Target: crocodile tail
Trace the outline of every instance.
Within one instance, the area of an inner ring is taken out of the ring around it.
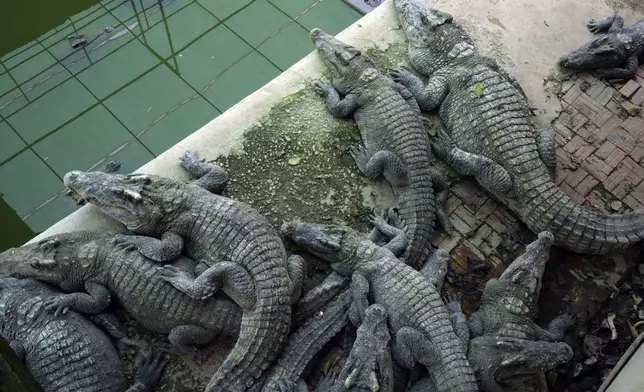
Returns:
[[[436,209],[434,193],[431,176],[413,175],[420,180],[401,190],[397,196],[398,214],[404,220],[406,227],[406,231],[409,242],[402,259],[406,264],[416,269],[420,269],[432,252],[429,240],[436,228]]]
[[[575,202],[557,187],[555,183],[545,174],[537,179],[530,182],[535,185],[523,194],[530,198],[522,200],[522,206],[518,209],[522,219],[533,232],[549,231],[554,235],[556,244],[571,251],[584,254],[605,254],[615,250],[623,249],[639,241],[644,238],[644,210],[620,215],[603,214],[590,211]]]
[[[291,309],[289,284],[287,283],[286,272],[283,261],[275,261],[273,268],[262,270],[261,276],[254,275],[258,301],[254,309],[245,311],[242,317],[239,337],[234,347],[213,376],[206,387],[204,392],[244,392],[251,388],[275,359],[280,351],[290,329]],[[262,259],[266,265],[271,264],[268,260]]]

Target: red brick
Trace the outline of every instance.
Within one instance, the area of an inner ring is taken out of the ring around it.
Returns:
[[[644,133],[644,119],[640,117],[630,117],[622,122],[622,127],[625,129],[636,139],[639,139]]]
[[[635,148],[630,154],[631,158],[633,158],[636,162],[640,162],[640,164],[644,163],[641,158],[644,158],[644,146],[640,145],[639,145],[635,147]]]
[[[621,94],[627,98],[630,98],[636,91],[640,86],[637,82],[633,80],[629,80],[619,91]]]
[[[585,196],[596,186],[600,183],[600,182],[591,176],[587,176],[580,184],[575,187],[575,189],[580,195]]]
[[[576,151],[574,155],[578,160],[582,162],[588,157],[595,151],[595,148],[591,145],[587,144],[583,146],[582,146]]]
[[[605,108],[604,108],[589,120],[593,123],[599,127],[601,127],[610,119],[614,116],[612,112],[609,110]]]
[[[556,172],[555,177],[555,181],[556,185],[560,185],[571,172],[571,170],[565,169],[558,169]]]
[[[571,106],[569,106],[560,114],[559,121],[566,127],[573,131],[575,131],[587,123],[588,119],[575,108]]]
[[[631,192],[631,196],[635,197],[639,202],[644,203],[644,182],[634,190]]]
[[[557,160],[558,164],[557,166],[561,168],[570,168],[574,166],[572,162],[571,157],[562,149],[557,149],[556,152]]]
[[[598,139],[602,140],[606,139],[606,138],[612,131],[620,126],[622,122],[622,120],[615,116],[612,116],[600,129],[600,130],[597,135],[596,135]]]
[[[612,190],[610,192],[616,197],[621,200],[622,199],[627,196],[627,195],[632,188],[632,184],[626,179],[624,179],[624,180],[618,183],[616,187]]]
[[[582,162],[582,167],[592,175],[596,179],[603,182],[607,177],[613,169],[602,160],[598,158],[594,155],[590,155],[586,160]]]
[[[625,181],[625,174],[621,172],[617,171],[616,171],[604,181],[603,180],[603,184],[606,190],[612,193],[619,185]]]
[[[625,197],[622,201],[632,209],[635,210],[640,210],[644,209],[644,204],[637,199],[631,195],[629,195]]]
[[[630,99],[631,102],[636,105],[642,105],[643,102],[644,104],[644,88],[639,88],[635,93]]]
[[[636,74],[635,79],[640,86],[644,87],[644,78],[638,75],[637,76]]]
[[[616,128],[607,135],[606,139],[611,141],[618,147],[627,153],[633,150],[635,146],[635,140],[627,131],[620,127]]]
[[[627,155],[624,151],[618,148],[616,148],[616,149],[612,151],[608,158],[605,159],[606,164],[610,167],[613,168],[617,167]]]
[[[564,101],[570,104],[573,102],[583,93],[579,86],[575,84],[570,88],[562,98],[563,100]]]
[[[644,178],[644,168],[630,158],[627,157],[622,160],[621,164],[618,168],[619,171],[625,170],[626,179],[630,180],[633,185],[638,185]]]
[[[644,67],[639,67],[636,72],[637,75],[643,78],[644,78]]]
[[[614,150],[615,150],[616,146],[612,142],[608,141],[605,141],[601,146],[595,153],[596,156],[602,159],[607,159]]]
[[[614,88],[607,86],[603,84],[598,84],[594,86],[587,92],[589,96],[599,103],[600,106],[603,106],[611,100],[613,96]]]
[[[563,124],[561,122],[558,118],[557,120],[553,122],[553,127],[555,131],[556,135],[560,135],[563,140],[565,140],[565,141],[562,145],[564,144],[572,138],[572,131],[567,127]]]
[[[606,202],[601,195],[596,189],[591,192],[586,196],[586,200],[584,203],[585,207],[598,212],[606,213],[605,206]]]
[[[598,112],[602,111],[603,107],[593,99],[583,92],[571,105],[575,108],[587,118],[591,118],[595,116]]]
[[[623,115],[623,111],[622,106],[620,103],[615,100],[610,100],[605,106],[605,108],[612,112],[614,115],[619,116]]]
[[[571,154],[575,154],[578,150],[580,148],[583,146],[587,145],[585,141],[579,136],[575,135],[572,140],[571,140],[564,146],[564,150],[570,153]]]
[[[566,194],[574,201],[579,204],[582,204],[584,201],[584,197],[582,196],[566,183],[562,183],[560,187],[562,191]]]
[[[585,170],[581,169],[572,172],[566,177],[565,182],[569,185],[574,188],[575,187],[585,179],[588,174]]]

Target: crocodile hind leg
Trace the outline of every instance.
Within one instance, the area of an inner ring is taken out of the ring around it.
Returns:
[[[349,318],[352,324],[357,328],[361,325],[364,319],[366,311],[369,305],[368,296],[370,287],[368,279],[363,275],[355,272],[352,276],[352,280],[350,286],[353,296],[353,301],[349,310]]]
[[[462,175],[470,175],[475,177],[479,184],[493,193],[506,194],[512,190],[513,184],[512,177],[501,165],[486,157],[469,153],[454,146],[449,136],[443,130],[439,130],[439,142],[432,141],[432,148],[440,158]]]
[[[435,203],[437,220],[439,224],[449,236],[454,235],[454,228],[449,218],[446,208],[446,202],[449,196],[449,185],[442,174],[439,173],[435,168],[431,167],[429,171],[432,179],[432,183],[435,190]]]
[[[539,130],[536,140],[537,144],[538,153],[541,159],[548,169],[551,176],[554,180],[556,173],[556,168],[557,164],[556,151],[555,132],[552,128],[548,127]]]
[[[430,111],[437,108],[447,95],[448,91],[448,87],[446,81],[440,77],[433,77],[429,79],[426,85],[424,85],[422,79],[417,76],[408,70],[403,68],[396,68],[389,73],[395,82],[401,84],[407,88],[415,98],[419,107],[424,111]]]
[[[85,314],[97,314],[103,312],[109,305],[111,298],[110,291],[104,286],[97,283],[86,281],[84,284],[86,293],[78,292],[53,296],[47,299],[44,303],[46,309],[52,312],[57,316],[60,314],[66,314],[69,309]]]
[[[211,296],[218,291],[221,290],[240,306],[244,309],[254,309],[256,298],[255,287],[252,278],[246,269],[240,265],[229,261],[222,261],[215,264],[195,278],[188,272],[182,269],[172,265],[167,265],[159,269],[160,278],[173,285],[178,290],[195,299],[203,300]]]
[[[178,353],[185,353],[183,354],[194,352],[196,349],[195,345],[210,343],[218,334],[218,331],[209,330],[197,325],[180,325],[172,329],[168,337],[169,340]]]
[[[225,169],[217,165],[206,162],[205,158],[201,160],[195,151],[187,151],[181,156],[180,161],[181,167],[189,173],[198,178],[195,183],[201,187],[215,194],[220,194],[228,180],[228,174]]]
[[[420,363],[429,369],[440,361],[440,354],[433,343],[421,332],[411,327],[402,327],[396,333],[394,343],[392,346],[392,354],[397,363],[407,369],[413,369],[416,362]]]
[[[399,83],[394,83],[393,88],[402,96],[413,111],[419,115],[421,114],[421,110],[416,99],[412,93],[403,85]]]
[[[125,392],[142,392],[153,391],[161,378],[168,361],[166,357],[160,353],[149,353],[148,355],[144,356],[137,370],[135,378],[135,383]]]
[[[633,78],[636,73],[639,66],[639,54],[633,54],[627,59],[622,68],[605,69],[597,71],[598,76],[602,79],[607,80],[618,79],[627,80]]]
[[[588,22],[587,27],[591,33],[597,34],[602,33],[611,32],[617,32],[623,28],[624,23],[624,19],[620,16],[614,14],[604,19],[598,20],[593,19]]]
[[[448,270],[448,262],[450,258],[449,253],[443,249],[437,249],[427,260],[419,272],[435,287],[437,292],[441,292],[442,285],[447,274]]]
[[[549,341],[551,342],[556,341],[562,341],[564,337],[565,331],[573,325],[575,321],[575,316],[571,313],[565,313],[560,315],[551,321],[547,329],[544,329],[539,326],[535,324],[534,327],[535,332],[535,336],[537,340]]]
[[[381,150],[372,155],[364,146],[358,145],[351,148],[350,153],[360,171],[373,180],[382,175],[392,187],[400,188],[405,186],[409,183],[409,178],[406,166],[396,154],[390,151]]]

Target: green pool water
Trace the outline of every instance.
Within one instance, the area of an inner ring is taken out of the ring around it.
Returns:
[[[65,194],[62,178],[68,170],[101,170],[109,161],[120,161],[122,173],[131,172],[202,126],[289,67],[314,49],[308,38],[308,29],[319,27],[332,34],[339,32],[362,16],[362,12],[343,0],[109,0],[100,2],[85,0],[56,2],[41,0],[0,1],[0,176],[0,250],[20,245],[79,207]],[[75,49],[71,46],[83,40],[85,44]]]

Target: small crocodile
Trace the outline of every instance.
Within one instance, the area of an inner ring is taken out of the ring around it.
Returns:
[[[0,274],[22,276],[41,280],[59,287],[69,294],[60,293],[44,302],[46,307],[57,314],[66,312],[67,308],[86,314],[102,313],[108,306],[112,298],[117,299],[125,311],[145,328],[158,333],[169,334],[168,338],[175,348],[183,352],[190,351],[193,345],[207,343],[219,334],[238,337],[242,316],[241,308],[232,301],[221,295],[203,300],[196,300],[177,290],[163,278],[161,266],[137,251],[121,247],[119,242],[128,239],[125,235],[104,235],[88,232],[72,232],[52,236],[35,243],[8,250],[0,254]],[[193,264],[192,260],[181,258],[175,262],[189,267]]]
[[[299,296],[301,281],[292,282],[291,277],[302,279],[302,264],[287,263],[286,251],[277,232],[259,212],[246,204],[218,195],[228,178],[226,171],[219,166],[200,160],[196,153],[186,152],[181,159],[181,166],[199,179],[191,184],[159,176],[142,174],[125,175],[72,171],[64,176],[65,185],[102,211],[123,223],[126,227],[141,236],[132,237],[122,244],[134,247],[147,257],[162,262],[169,262],[183,252],[189,257],[200,262],[199,276],[195,279],[183,271],[167,268],[164,273],[165,279],[194,298],[204,299],[220,289],[244,309],[239,339],[232,351],[210,380],[205,391],[243,392],[255,382],[277,356],[288,334],[291,323],[291,302]],[[196,338],[206,339],[211,332],[199,331]]]
[[[604,79],[622,79],[627,80],[633,78],[637,71],[638,66],[644,61],[644,19],[628,27],[624,27],[624,18],[615,14],[601,20],[591,20],[587,26],[592,33],[601,34],[586,44],[573,50],[559,59],[559,63],[562,67],[580,70],[593,70],[597,71],[598,76]]]
[[[0,335],[7,340],[14,351],[25,363],[29,371],[46,392],[147,392],[152,391],[162,375],[166,360],[159,354],[150,353],[144,357],[137,372],[134,384],[128,388],[125,374],[118,355],[112,343],[106,334],[90,321],[73,311],[58,315],[52,314],[46,310],[46,299],[58,293],[44,283],[28,279],[17,279],[9,277],[0,277]]]
[[[545,230],[554,234],[557,245],[579,253],[603,254],[626,247],[644,238],[644,212],[640,211],[621,215],[609,215],[592,212],[577,204],[557,187],[553,179],[556,166],[554,131],[550,128],[538,131],[525,97],[520,87],[494,60],[478,55],[469,36],[452,22],[452,15],[428,8],[424,0],[394,0],[408,43],[408,52],[411,65],[421,74],[429,77],[427,84],[410,71],[400,68],[392,71],[393,79],[409,88],[422,110],[432,110],[440,106],[439,113],[447,131],[441,130],[433,146],[438,156],[463,175],[473,175],[479,184],[507,204],[535,234]]]
[[[468,357],[484,392],[536,392],[541,390],[545,380],[542,373],[572,359],[573,352],[568,344],[556,341],[562,340],[565,330],[573,324],[574,318],[567,313],[555,318],[545,330],[534,323],[538,310],[538,299],[542,284],[542,276],[549,257],[549,250],[555,239],[550,232],[543,232],[538,235],[538,239],[527,246],[525,252],[509,265],[498,280],[492,279],[486,284],[480,309],[469,318],[470,333],[474,338],[470,340]]]
[[[401,217],[405,222],[409,245],[402,257],[404,262],[418,269],[426,260],[431,252],[429,239],[435,228],[436,218],[448,230],[452,230],[443,208],[448,194],[446,182],[431,165],[431,148],[428,134],[424,127],[418,106],[408,90],[400,84],[396,84],[386,75],[380,72],[374,62],[356,48],[342,42],[318,29],[312,29],[310,35],[320,56],[331,73],[331,83],[317,82],[316,87],[319,94],[325,97],[327,109],[333,116],[342,117],[353,116],[358,126],[363,144],[352,148],[351,154],[361,172],[373,179],[383,176],[391,186],[397,199],[397,206]],[[440,190],[435,196],[435,188]]]
[[[359,309],[367,309],[369,297],[373,302],[385,306],[389,314],[390,327],[395,333],[393,349],[395,360],[409,370],[418,362],[427,367],[439,392],[444,391],[458,392],[478,390],[474,374],[466,357],[465,347],[455,333],[447,310],[438,292],[421,273],[401,262],[394,254],[406,248],[403,231],[385,246],[381,247],[346,226],[317,224],[294,221],[285,223],[282,227],[282,232],[309,252],[329,262],[335,271],[345,276],[352,276],[351,289]],[[392,229],[383,219],[375,218],[374,222],[384,233]]]

